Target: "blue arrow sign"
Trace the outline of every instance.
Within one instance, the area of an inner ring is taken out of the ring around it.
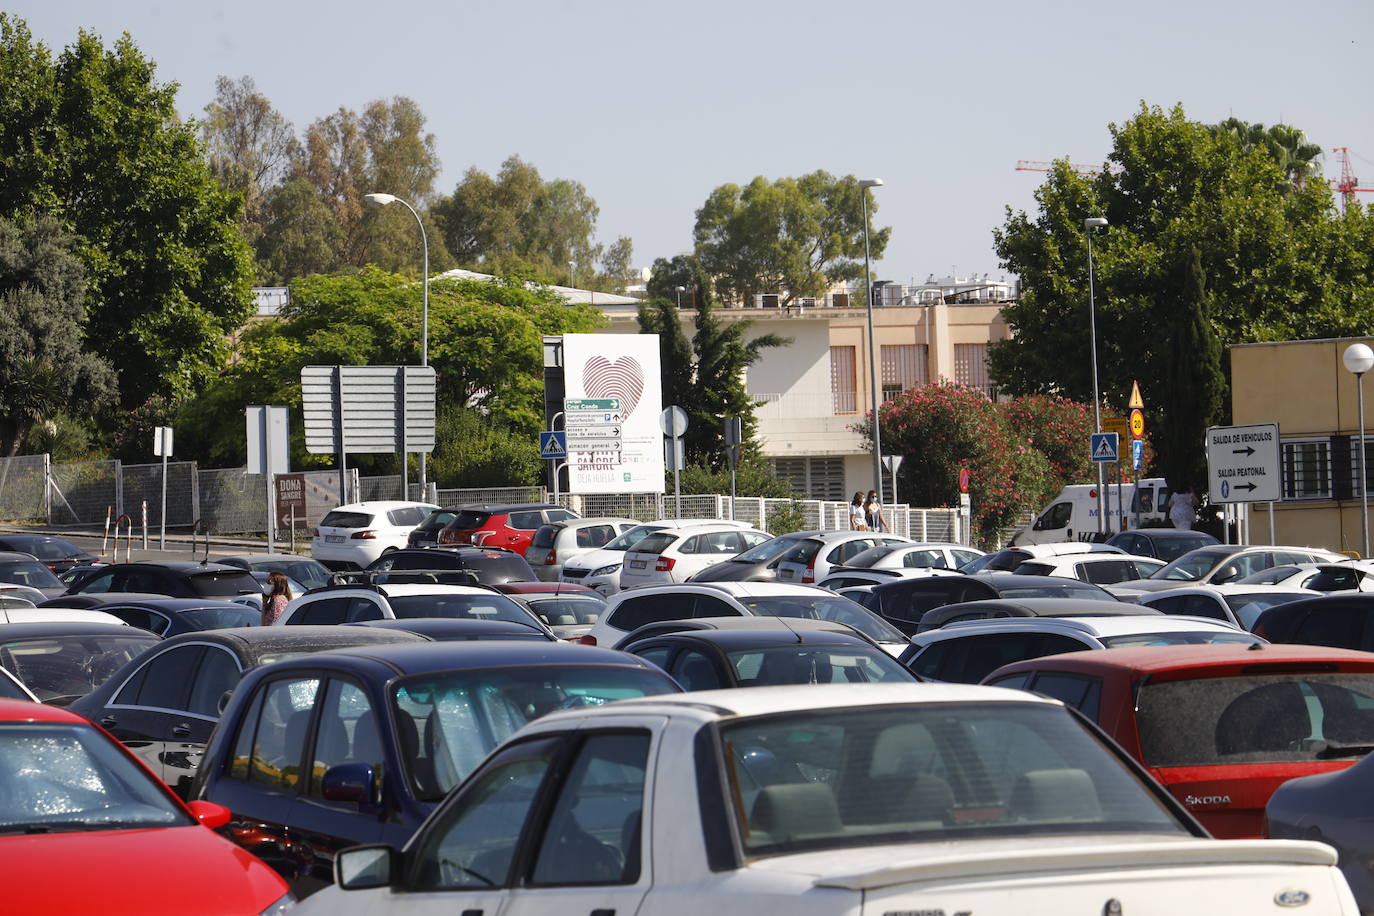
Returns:
[[[539,433],[539,441],[540,455],[542,459],[559,459],[567,457],[566,433],[562,431],[548,431]]]
[[[1095,433],[1091,435],[1090,448],[1091,460],[1095,462],[1115,462],[1119,460],[1118,433]]]
[[[1141,470],[1143,467],[1144,451],[1144,441],[1140,439],[1133,439],[1131,443],[1132,449],[1132,466],[1134,470]]]

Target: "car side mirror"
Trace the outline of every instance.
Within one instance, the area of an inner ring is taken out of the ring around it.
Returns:
[[[324,774],[321,780],[321,794],[326,800],[340,802],[353,802],[361,805],[373,803],[374,771],[370,765],[363,763],[342,763],[329,768]]]
[[[1211,584],[1223,584],[1231,581],[1237,578],[1239,574],[1238,568],[1233,565],[1228,565],[1214,574],[1211,580]]]
[[[229,809],[216,803],[202,800],[188,802],[187,807],[200,824],[210,829],[216,829],[225,825],[230,821],[232,815]]]
[[[363,890],[390,886],[394,875],[399,873],[399,855],[392,847],[378,844],[352,847],[336,853],[334,868],[334,875],[337,886],[344,890]]]
[[[1033,530],[1039,531],[1044,529],[1044,524],[1045,520],[1043,516],[1036,519],[1032,527]]]

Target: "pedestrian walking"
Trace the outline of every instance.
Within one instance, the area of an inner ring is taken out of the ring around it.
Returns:
[[[868,529],[874,531],[887,531],[882,511],[881,502],[876,490],[870,490],[867,496],[865,504],[865,513]]]
[[[861,491],[854,493],[849,509],[850,521],[850,529],[864,531],[869,530],[864,505],[864,495]]]
[[[1197,501],[1194,493],[1190,490],[1177,490],[1171,495],[1168,505],[1168,515],[1175,528],[1183,530],[1191,530],[1196,516]]]
[[[278,621],[284,612],[288,603],[293,597],[287,576],[283,572],[275,571],[270,573],[267,580],[268,586],[268,592],[264,595],[261,622],[261,626],[272,626]]]

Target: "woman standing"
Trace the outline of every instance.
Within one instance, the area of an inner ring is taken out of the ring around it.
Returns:
[[[885,531],[886,527],[882,512],[881,502],[876,490],[869,490],[865,504],[865,513],[868,529],[874,531]]]
[[[285,574],[278,571],[270,572],[267,580],[268,592],[264,595],[261,622],[261,626],[272,626],[280,619],[292,597],[289,581]]]
[[[850,522],[850,526],[851,530],[868,530],[867,518],[864,507],[864,496],[861,491],[854,494],[849,508]]]
[[[1195,520],[1197,503],[1196,498],[1191,490],[1181,490],[1173,492],[1168,504],[1168,514],[1175,528],[1186,530],[1190,530]]]

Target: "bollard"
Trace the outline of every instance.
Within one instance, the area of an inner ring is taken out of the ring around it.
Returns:
[[[126,513],[121,515],[115,520],[114,527],[113,561],[118,563],[118,546],[121,530],[126,530],[126,562],[131,562],[132,537],[133,527],[132,518]],[[127,522],[127,528],[124,527]]]
[[[104,533],[102,537],[101,556],[103,559],[106,555],[106,548],[109,535],[112,513],[112,506],[107,506],[107,514],[104,527]]]
[[[146,499],[142,501],[141,517],[142,521],[142,548],[147,552],[148,546],[148,505]]]
[[[210,549],[208,526],[202,519],[196,519],[193,524],[191,536],[191,546],[192,558],[195,559],[196,552],[197,536],[198,531],[204,534],[204,554],[202,559],[202,563],[208,563],[209,547]]]

